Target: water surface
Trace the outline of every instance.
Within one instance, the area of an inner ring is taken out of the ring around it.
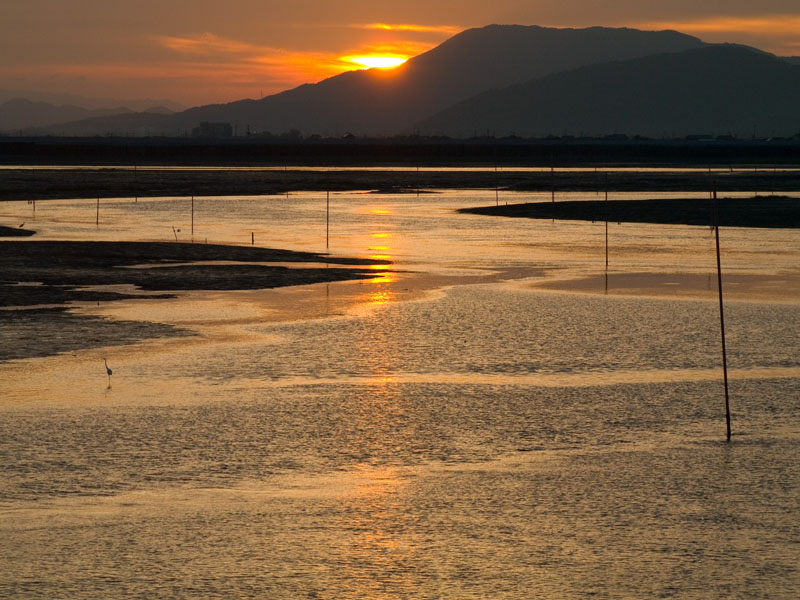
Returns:
[[[604,275],[604,223],[526,221],[454,214],[455,207],[523,200],[530,195],[446,191],[423,195],[332,194],[329,251],[387,261],[370,281],[251,292],[194,292],[175,300],[139,300],[73,307],[77,313],[179,326],[195,334],[4,363],[0,368],[4,391],[0,407],[0,596],[15,597],[526,598],[732,598],[793,598],[800,587],[800,471],[795,460],[800,447],[800,301],[789,290],[798,280],[800,241],[795,231],[723,230],[723,266],[737,280],[726,308],[735,440],[725,444],[713,238],[705,227],[610,225],[611,288],[573,289],[571,281],[601,281]],[[195,199],[194,242],[254,243],[294,250],[325,251],[325,194]],[[34,227],[51,239],[192,239],[189,198],[102,201],[98,226],[95,199],[37,202]],[[657,279],[639,290],[614,289],[614,277],[634,273]],[[31,205],[6,203],[2,217],[30,218]],[[115,368],[109,387],[102,356]],[[662,287],[680,288],[682,295],[662,293]]]

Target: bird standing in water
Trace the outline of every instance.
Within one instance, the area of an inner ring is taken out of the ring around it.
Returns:
[[[106,358],[103,358],[106,370],[108,376],[109,386],[110,388],[111,382],[111,376],[113,372],[112,371],[108,366]]]

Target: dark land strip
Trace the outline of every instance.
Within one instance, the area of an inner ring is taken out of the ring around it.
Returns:
[[[461,213],[540,219],[600,221],[663,224],[711,226],[713,216],[713,204],[711,199],[671,199],[629,200],[596,200],[523,203],[460,209]],[[800,228],[800,198],[767,195],[749,198],[720,198],[718,212],[720,226],[768,228]]]
[[[100,285],[117,285],[128,284],[147,291],[217,290],[263,289],[285,286],[375,277],[374,272],[364,267],[376,262],[362,259],[334,258],[325,255],[252,247],[162,242],[42,241],[1,241],[0,246],[0,306],[28,306],[38,304],[58,304],[71,301],[103,301],[133,296],[113,292],[83,291],[76,288]],[[326,266],[293,268],[250,263],[324,263]],[[238,264],[210,265],[176,264],[209,261],[230,261]]]
[[[376,261],[331,257],[324,255],[261,248],[200,244],[147,242],[1,241],[0,246],[0,308],[0,344],[0,361],[56,354],[60,352],[130,343],[153,337],[191,335],[188,331],[164,324],[110,320],[99,317],[70,313],[66,307],[45,308],[41,305],[59,305],[71,302],[95,302],[139,298],[173,298],[176,291],[201,290],[248,290],[326,282],[373,278],[376,272],[365,268]],[[152,293],[128,294],[110,290],[93,290],[81,289],[89,286],[126,284]],[[324,263],[318,267],[299,266],[295,268],[252,263],[277,263]],[[237,264],[183,264],[203,261],[225,261]]]
[[[538,139],[478,137],[467,140],[413,136],[407,137],[344,139],[269,139],[258,136],[211,139],[207,138],[59,137],[22,137],[0,136],[0,165],[105,165],[276,166],[294,165],[335,166],[383,166],[390,165],[454,167],[473,166],[578,166],[582,167],[643,166],[673,167],[677,166],[800,165],[800,137],[789,139],[675,139],[671,140],[560,138]]]
[[[202,170],[154,170],[111,167],[99,169],[0,169],[0,201],[43,200],[49,199],[217,196],[269,196],[292,192],[370,190],[386,193],[410,193],[418,190],[483,189],[523,193],[528,192],[608,191],[613,192],[640,191],[751,191],[755,193],[791,192],[800,190],[800,171],[756,168],[716,171],[711,174],[695,171],[638,172],[634,171],[558,171],[526,172],[488,169],[480,171],[405,170],[355,171],[346,169],[308,170],[293,168],[282,170],[228,170],[221,168]]]

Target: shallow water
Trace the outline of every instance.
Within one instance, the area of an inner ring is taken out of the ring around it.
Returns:
[[[241,293],[191,293],[177,300],[141,300],[75,308],[78,313],[165,323],[196,334],[0,364],[4,391],[0,413],[0,596],[16,597],[541,598],[794,598],[800,586],[800,471],[795,460],[800,446],[800,298],[745,283],[752,273],[797,282],[800,244],[796,231],[723,230],[723,267],[742,278],[726,307],[734,441],[726,445],[712,236],[704,228],[610,225],[612,272],[660,274],[687,294],[679,299],[649,288],[639,295],[542,291],[536,284],[604,273],[604,224],[502,219],[453,214],[455,207],[495,203],[494,191],[413,195],[334,194],[331,198],[331,252],[391,260],[371,281]],[[250,243],[300,250],[325,251],[325,195],[306,194],[264,198],[195,198],[195,241]],[[96,200],[37,202],[36,229],[53,239],[165,239],[190,237],[189,199],[107,200],[95,225]],[[32,206],[5,204],[0,211],[16,219]],[[107,355],[115,373],[108,383],[101,358]],[[531,196],[500,194],[501,203]]]

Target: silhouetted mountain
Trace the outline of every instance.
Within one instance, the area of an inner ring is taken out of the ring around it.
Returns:
[[[24,135],[33,136],[44,135],[67,136],[87,136],[110,135],[135,136],[168,136],[177,135],[169,121],[175,115],[152,112],[141,112],[126,114],[116,114],[108,116],[93,117],[80,120],[52,125],[45,127],[32,127],[20,131]]]
[[[409,131],[415,122],[486,90],[505,87],[556,72],[594,63],[633,58],[657,53],[682,51],[704,45],[699,39],[672,31],[651,32],[595,27],[584,29],[558,29],[537,27],[492,25],[462,32],[429,51],[392,70],[373,69],[347,72],[314,84],[309,84],[262,99],[199,107],[177,114],[168,121],[150,124],[155,127],[167,127],[172,134],[187,134],[202,121],[230,123],[239,133],[268,131],[279,133],[295,129],[308,133],[339,135],[349,132],[357,134],[390,134]],[[125,134],[142,125],[141,118],[125,117],[114,123],[104,122],[107,131]],[[90,133],[85,123],[70,133]],[[62,127],[48,132],[61,133],[67,131]]]
[[[133,111],[144,111],[151,107],[158,106],[164,106],[172,112],[184,111],[187,107],[169,99],[121,99],[83,96],[75,94],[44,92],[34,90],[0,89],[0,104],[15,98],[23,98],[35,102],[44,102],[58,106],[70,105],[92,110],[97,109],[113,109],[119,107],[126,107]]]
[[[0,104],[0,130],[19,130],[34,126],[44,126],[97,116],[119,115],[134,112],[130,109],[123,107],[104,109],[88,109],[77,106],[68,105],[64,106],[57,106],[44,102],[36,102],[21,98],[16,98]]]
[[[163,114],[165,115],[174,114],[175,111],[166,106],[160,105],[156,106],[152,106],[141,112],[147,113],[156,114]]]
[[[657,137],[699,134],[730,134],[749,137],[795,135],[800,129],[800,67],[768,54],[743,47],[722,45],[704,47],[683,52],[590,66],[555,74],[501,90],[487,92],[455,106],[419,123],[420,132],[465,137],[480,134],[535,136],[568,133],[574,135],[640,134]]]

